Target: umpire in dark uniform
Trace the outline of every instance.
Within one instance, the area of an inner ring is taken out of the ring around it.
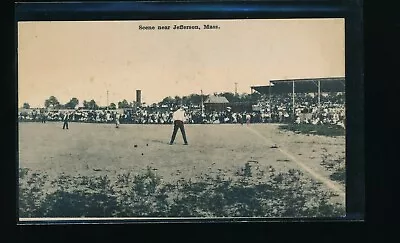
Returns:
[[[46,113],[44,112],[42,112],[41,117],[41,123],[46,123],[46,118],[47,120]]]
[[[69,129],[68,124],[70,117],[70,116],[69,112],[66,112],[63,117],[63,123],[64,121],[63,125],[63,129]]]
[[[173,113],[173,119],[174,127],[172,136],[169,144],[172,145],[174,142],[178,129],[182,130],[181,131],[184,142],[184,145],[188,145],[184,125],[185,120],[186,122],[185,113],[183,107],[181,107]]]

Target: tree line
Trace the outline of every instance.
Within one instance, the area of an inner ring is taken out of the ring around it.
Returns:
[[[170,96],[166,97],[159,102],[151,105],[153,106],[160,105],[187,105],[185,106],[194,105],[200,105],[202,101],[206,101],[209,95],[190,94],[186,96],[176,96],[172,97]],[[212,95],[218,96],[222,96],[226,98],[230,103],[243,102],[255,102],[260,99],[261,95],[258,93],[246,94],[248,93],[239,94],[235,94],[231,92],[223,92],[221,93],[215,93]],[[61,104],[55,96],[51,96],[45,100],[44,105],[45,108],[62,109],[74,109],[79,104],[79,100],[74,97],[70,99],[67,103]],[[125,99],[116,103],[110,103],[106,108],[110,109],[125,108],[131,108],[135,107],[135,102],[129,102]],[[93,98],[89,101],[85,100],[83,102],[83,109],[98,110],[100,107]],[[22,107],[29,110],[31,107],[29,103],[25,102]]]
[[[209,95],[190,94],[191,95],[179,97],[181,96],[170,97],[172,96],[165,97],[162,101],[157,104],[159,105],[197,105],[201,104],[202,100],[205,101],[208,99]],[[219,93],[215,93],[212,95],[224,97],[231,103],[244,102],[254,102],[258,101],[261,97],[261,94],[257,93],[249,94],[245,93],[241,94],[235,94],[231,92],[223,92]]]

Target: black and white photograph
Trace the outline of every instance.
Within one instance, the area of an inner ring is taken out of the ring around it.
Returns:
[[[345,26],[344,18],[294,19],[163,20],[107,21],[19,21],[17,50],[18,92],[18,216],[20,221],[39,219],[77,219],[226,218],[342,218],[346,216],[346,167]]]

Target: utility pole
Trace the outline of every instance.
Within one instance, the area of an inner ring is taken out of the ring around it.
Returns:
[[[238,95],[237,90],[237,84],[239,83],[235,82],[235,95],[237,96]]]
[[[106,106],[108,110],[109,104],[109,92],[107,89],[107,103]]]

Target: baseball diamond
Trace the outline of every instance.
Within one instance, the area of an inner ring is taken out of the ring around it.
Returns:
[[[111,178],[115,178],[118,173],[126,171],[140,171],[149,166],[157,169],[156,173],[169,183],[182,179],[195,178],[201,174],[212,174],[221,171],[232,174],[247,162],[266,172],[272,167],[275,173],[284,172],[294,169],[303,171],[305,175],[321,183],[321,187],[336,194],[331,200],[336,203],[345,204],[344,199],[345,185],[330,180],[330,171],[320,164],[325,155],[337,159],[345,154],[345,136],[327,137],[314,135],[310,136],[280,130],[278,124],[253,124],[249,125],[231,124],[187,124],[186,129],[191,141],[190,146],[183,146],[183,138],[178,136],[175,142],[176,146],[169,146],[169,140],[171,133],[171,126],[159,125],[145,125],[127,124],[116,130],[112,124],[98,124],[76,123],[72,124],[68,133],[63,132],[58,123],[19,123],[19,167],[45,172],[52,178],[56,178],[60,174],[75,176],[91,176],[106,175]],[[253,177],[254,183],[259,179]]]

